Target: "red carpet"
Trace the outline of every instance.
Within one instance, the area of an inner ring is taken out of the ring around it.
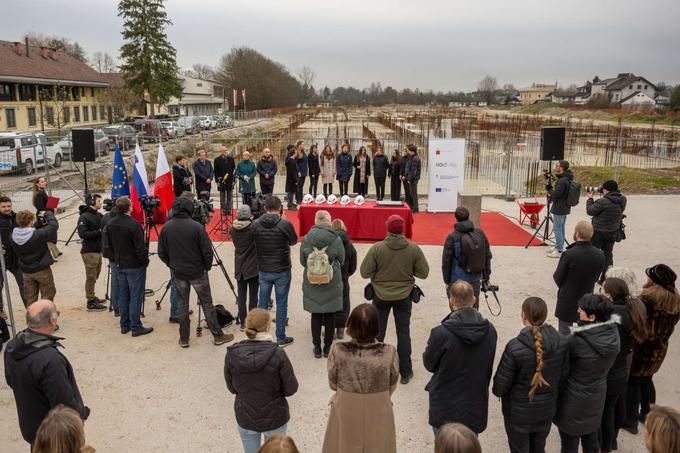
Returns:
[[[532,234],[516,224],[501,213],[495,212],[482,212],[481,217],[481,226],[488,238],[492,246],[525,246]],[[413,235],[413,241],[421,245],[443,245],[447,236],[452,230],[455,220],[453,214],[433,213],[425,212],[414,214]],[[218,230],[212,230],[219,221],[219,217],[215,216],[207,228],[212,241],[224,241],[229,240],[227,235]],[[298,212],[294,211],[284,211],[285,217],[294,224],[295,228],[299,232]],[[543,245],[542,241],[535,239],[531,245]],[[156,240],[155,232],[152,236],[152,241]],[[159,232],[163,225],[158,225]]]

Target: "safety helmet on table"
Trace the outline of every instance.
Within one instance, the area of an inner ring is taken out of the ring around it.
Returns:
[[[331,194],[328,196],[327,203],[330,205],[334,204],[338,201],[336,196],[333,194]]]
[[[304,195],[302,202],[304,204],[308,204],[314,201],[314,196],[308,193],[309,194]]]
[[[349,196],[347,195],[343,195],[340,200],[340,204],[342,205],[346,205],[350,203],[351,200]]]
[[[364,204],[365,200],[363,196],[359,195],[355,198],[354,202],[356,206],[357,205],[359,206]]]
[[[326,197],[322,194],[320,194],[316,197],[315,202],[317,204],[322,204],[326,202]]]

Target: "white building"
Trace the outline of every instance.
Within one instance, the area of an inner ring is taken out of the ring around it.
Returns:
[[[636,92],[628,96],[620,101],[620,105],[624,108],[637,109],[654,109],[656,106],[656,100],[645,93],[641,91],[636,91]]]
[[[608,94],[610,102],[615,103],[623,103],[624,99],[630,100],[631,96],[638,93],[642,93],[653,101],[656,93],[656,86],[644,78],[633,74],[619,74],[617,80],[607,85],[604,90]]]
[[[228,110],[228,94],[226,89],[216,81],[199,79],[183,75],[179,75],[183,86],[183,92],[181,98],[171,98],[169,102],[165,106],[169,114],[199,116],[226,113]]]

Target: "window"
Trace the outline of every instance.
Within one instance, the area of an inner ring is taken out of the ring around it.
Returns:
[[[91,89],[91,97],[93,97],[94,99],[95,95],[95,89],[93,86]],[[93,115],[93,120],[94,118],[94,113]]]
[[[92,111],[92,119],[93,121],[97,121],[97,106],[93,106],[91,107]]]
[[[45,114],[47,122],[49,125],[53,125],[54,123],[54,108],[52,107],[46,107],[46,114]]]
[[[638,91],[639,90],[642,89],[642,85],[640,84],[638,85],[637,86]]]
[[[77,87],[72,87],[71,90],[72,100],[79,101],[80,99],[80,89]]]
[[[28,125],[31,126],[36,126],[37,122],[36,115],[36,109],[33,107],[29,107],[28,109],[27,107]]]
[[[84,106],[82,107],[83,113],[83,121],[85,122],[89,122],[89,108],[88,106]]]
[[[80,122],[80,107],[78,106],[74,106],[73,108],[74,118],[74,122]]]
[[[8,128],[16,128],[16,122],[15,109],[11,108],[7,108],[9,109],[5,109],[5,114]]]
[[[633,85],[630,85],[629,88],[630,89],[632,90],[633,89]]]
[[[107,119],[105,118],[106,112],[104,104],[99,106],[99,112],[100,118],[103,122],[104,121]]]
[[[84,97],[85,95],[85,89],[84,87],[80,87],[80,97]]]
[[[203,86],[202,82],[197,82],[196,85],[197,87],[201,87]]]
[[[54,87],[50,86],[48,86],[42,85],[44,86],[40,86],[40,89],[39,94],[41,99],[45,101],[50,101],[53,99]]]
[[[70,90],[68,90],[68,88],[62,86],[58,86],[60,87],[57,87],[57,98],[60,102],[61,101],[69,100],[71,95]]]
[[[0,101],[16,101],[14,90],[14,84],[4,83],[0,83]]]
[[[35,85],[31,85],[21,84],[19,87],[19,95],[20,101],[36,101],[36,89]]]
[[[68,107],[64,107],[63,110],[63,123],[65,124],[70,122],[70,108]]]

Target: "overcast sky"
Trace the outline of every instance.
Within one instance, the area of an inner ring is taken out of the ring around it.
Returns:
[[[362,88],[374,81],[400,89],[405,87],[440,90],[472,90],[486,74],[494,75],[500,84],[513,83],[517,88],[534,82],[582,83],[595,75],[610,77],[622,72],[633,72],[652,81],[680,82],[680,0],[408,0],[167,0],[166,7],[173,24],[167,30],[170,41],[176,47],[179,67],[189,67],[196,62],[217,66],[221,56],[235,46],[249,46],[294,71],[303,66],[310,66],[317,74],[315,86],[351,85]],[[121,24],[115,0],[3,0],[1,40],[17,41],[28,31],[62,35],[77,41],[91,54],[99,50],[117,56],[121,43]]]

